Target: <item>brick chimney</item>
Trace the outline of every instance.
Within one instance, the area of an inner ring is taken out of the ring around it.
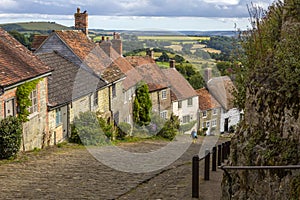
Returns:
[[[99,44],[102,50],[106,53],[108,57],[111,57],[111,53],[112,43],[109,39],[109,38],[108,36],[105,41],[105,37],[103,36],[102,36],[102,39]]]
[[[113,38],[111,42],[112,44],[113,49],[120,55],[122,55],[122,41],[119,33],[114,32],[113,34]]]
[[[146,51],[146,55],[148,56],[152,59],[154,59],[154,51],[149,49]]]
[[[212,69],[210,68],[206,68],[204,71],[204,79],[206,83],[212,78]]]
[[[88,14],[85,10],[82,14],[80,11],[80,8],[77,8],[77,13],[74,14],[75,20],[75,29],[78,30],[82,30],[84,34],[88,35]]]
[[[175,69],[175,60],[171,60],[169,61],[170,67],[171,68]]]

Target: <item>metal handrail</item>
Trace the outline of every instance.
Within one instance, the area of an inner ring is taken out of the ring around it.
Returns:
[[[267,169],[300,169],[300,165],[294,165],[278,166],[226,166],[222,165],[222,166],[217,167],[223,170],[224,169],[235,170],[233,169],[238,170],[250,170]]]

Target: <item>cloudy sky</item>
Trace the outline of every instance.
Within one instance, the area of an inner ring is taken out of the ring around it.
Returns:
[[[202,31],[211,30],[233,30],[236,28],[246,29],[249,25],[249,17],[247,5],[251,5],[251,2],[265,8],[272,4],[273,0],[0,0],[0,23],[22,22],[29,21],[53,21],[68,26],[74,25],[74,18],[73,14],[76,12],[76,8],[80,7],[82,11],[87,10],[89,17],[89,28],[112,29],[145,30],[198,30]]]

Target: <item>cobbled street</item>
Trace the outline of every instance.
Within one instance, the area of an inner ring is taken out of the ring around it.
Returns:
[[[196,144],[192,144],[189,148],[179,159],[169,166],[157,171],[148,173],[127,173],[118,171],[106,166],[97,160],[83,147],[69,144],[59,148],[55,147],[48,148],[39,152],[33,152],[22,154],[23,159],[6,163],[2,161],[0,163],[0,199],[191,199],[192,162],[192,156],[198,154],[204,137],[200,137]],[[217,180],[204,182],[202,171],[204,162],[200,161],[200,191],[206,188],[204,193],[200,194],[200,199],[217,199],[220,195],[220,184],[222,175],[220,170],[211,178]],[[164,146],[168,143],[164,141],[145,141],[137,143],[122,143],[117,145],[125,150],[135,152],[151,152]],[[219,138],[219,143],[225,138]]]

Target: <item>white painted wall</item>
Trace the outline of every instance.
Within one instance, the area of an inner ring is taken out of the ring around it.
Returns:
[[[224,112],[224,110],[222,107],[221,116],[220,127],[220,131],[221,133],[224,132],[225,119],[227,118],[229,119],[228,124],[228,129],[231,126],[237,125],[239,123],[240,119],[240,112],[237,108],[233,108],[229,110]]]
[[[182,100],[182,107],[180,108],[178,108],[178,101],[172,102],[172,108],[173,114],[179,117],[180,123],[180,124],[184,124],[183,121],[183,116],[189,115],[190,117],[190,121],[194,121],[197,120],[197,115],[199,107],[198,98],[198,96],[192,97],[193,101],[192,99],[193,102],[192,106],[188,106],[188,99]],[[197,127],[197,122],[192,129],[194,128],[195,130]],[[187,131],[186,134],[190,134],[190,131]]]

